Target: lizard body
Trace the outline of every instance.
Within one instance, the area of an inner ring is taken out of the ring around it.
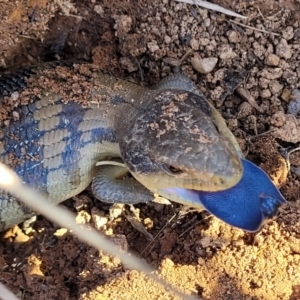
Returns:
[[[1,112],[2,123],[0,137],[0,161],[14,169],[24,182],[47,197],[50,202],[57,204],[81,192],[93,181],[93,190],[96,197],[107,202],[116,202],[133,203],[151,201],[155,192],[166,196],[164,191],[169,188],[207,192],[220,192],[236,186],[243,176],[243,165],[241,161],[241,153],[237,143],[221,116],[203,96],[192,82],[183,75],[174,75],[164,80],[152,90],[105,74],[92,65],[67,63],[63,62],[36,67],[26,68],[12,75],[3,75],[0,79],[0,98],[3,103]],[[0,231],[21,222],[35,213],[5,191],[0,190]],[[129,171],[136,180],[113,181],[109,184],[101,179],[108,167],[96,167],[96,162],[100,161],[120,158],[125,163],[125,171]],[[173,193],[167,192],[168,199],[189,204],[189,199],[182,200]],[[275,215],[279,205],[275,203],[272,208]],[[263,214],[259,223],[265,218]]]

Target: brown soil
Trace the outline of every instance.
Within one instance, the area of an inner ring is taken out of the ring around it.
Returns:
[[[24,1],[1,1],[0,18],[0,71],[4,73],[21,67],[46,61],[66,59],[94,62],[102,69],[122,78],[126,78],[147,85],[154,84],[172,71],[172,61],[179,59],[191,48],[194,52],[193,57],[218,57],[217,67],[208,75],[201,75],[194,70],[189,58],[183,62],[182,71],[195,81],[203,92],[220,110],[248,158],[267,171],[278,185],[289,203],[282,208],[277,218],[265,225],[259,233],[248,233],[228,226],[212,217],[206,218],[207,214],[194,212],[183,213],[180,205],[143,204],[138,206],[140,217],[148,232],[148,238],[134,227],[124,213],[110,221],[108,207],[96,201],[89,190],[65,203],[67,207],[77,213],[77,222],[89,223],[113,239],[116,243],[138,254],[157,269],[162,278],[187,294],[206,299],[300,299],[300,180],[299,176],[300,152],[293,153],[290,158],[292,170],[288,175],[285,161],[278,151],[296,146],[300,141],[300,125],[297,117],[287,113],[289,102],[294,99],[292,91],[300,88],[300,58],[299,1],[288,0],[248,1],[214,1],[219,4],[249,17],[247,21],[238,22],[269,32],[264,33],[229,22],[231,18],[193,6],[166,0],[142,1],[89,0],[69,1],[28,0]],[[124,268],[118,260],[88,246],[69,233],[40,216],[33,226],[34,230],[25,231],[16,226],[2,234],[0,249],[0,281],[22,299],[177,299],[172,293],[162,288],[141,273]],[[244,77],[241,86],[252,95],[243,98],[236,92],[223,100],[229,86],[225,82],[227,70],[239,72]],[[150,243],[149,233],[157,237]],[[270,130],[269,134],[259,135]]]

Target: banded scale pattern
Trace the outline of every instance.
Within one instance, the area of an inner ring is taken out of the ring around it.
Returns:
[[[95,162],[115,153],[117,144],[117,138],[114,130],[106,125],[100,118],[104,112],[99,108],[83,108],[80,104],[73,102],[64,103],[59,99],[50,105],[48,96],[29,105],[18,108],[13,112],[18,119],[3,127],[1,131],[0,144],[0,154],[2,162],[13,168],[26,184],[54,200],[53,203],[58,203],[79,193],[89,185],[96,171]],[[5,206],[12,206],[12,201],[15,208],[14,215],[16,219],[22,214],[25,218],[32,213],[27,207],[23,206],[13,197],[9,196],[8,200],[0,200],[1,212],[5,211]],[[0,199],[6,199],[8,194],[4,191],[0,191]],[[6,218],[0,215],[0,221]],[[12,220],[12,224],[16,223]]]
[[[95,167],[95,162],[112,158],[122,158],[126,168],[137,181],[135,185],[119,184],[118,180],[108,180],[106,185],[100,184],[101,190],[94,193],[95,197],[105,201],[109,190],[109,202],[118,200],[124,203],[134,203],[153,200],[153,193],[160,193],[162,188],[171,187],[210,191],[221,191],[236,184],[241,178],[243,170],[234,138],[221,117],[208,101],[201,96],[193,82],[183,75],[173,76],[165,80],[153,90],[104,74],[96,66],[88,64],[67,64],[62,62],[26,68],[15,74],[0,76],[0,100],[3,104],[0,108],[0,161],[13,168],[26,184],[45,195],[51,203],[57,204],[81,192],[92,182],[98,184],[104,167],[99,169]],[[24,220],[33,213],[5,192],[0,191],[0,231]],[[178,200],[175,193],[169,198]]]

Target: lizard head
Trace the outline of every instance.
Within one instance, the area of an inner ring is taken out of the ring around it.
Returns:
[[[117,127],[122,158],[133,176],[146,187],[150,190],[154,190],[172,187],[206,191],[218,191],[232,187],[242,178],[243,168],[238,154],[231,140],[224,132],[215,119],[210,106],[203,98],[193,93],[177,90],[156,90],[145,94],[135,109],[119,123]]]
[[[191,206],[205,209],[229,225],[251,232],[259,230],[266,220],[275,216],[279,207],[286,203],[285,199],[264,171],[246,159],[242,159],[244,170],[242,179],[233,187],[220,192],[208,192],[177,188],[168,188],[157,191],[160,195],[177,202]]]
[[[225,123],[214,109],[203,98],[192,93],[175,90],[163,90],[161,91],[152,91],[153,98],[146,97],[140,101],[146,101],[142,106],[144,110],[133,114],[124,122],[123,129],[129,124],[120,141],[121,151],[123,159],[133,176],[151,191],[173,201],[207,210],[223,221],[235,227],[250,231],[257,231],[267,219],[271,218],[276,214],[279,207],[285,203],[285,199],[264,171],[245,159],[241,159],[241,155],[235,141]]]

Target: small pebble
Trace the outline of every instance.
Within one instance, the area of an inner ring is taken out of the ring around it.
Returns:
[[[90,222],[91,218],[90,214],[89,214],[85,211],[81,211],[77,213],[76,218],[76,223],[79,224],[85,224]]]
[[[266,59],[266,64],[269,66],[278,66],[280,59],[277,55],[273,54],[269,54]]]
[[[19,93],[17,92],[13,92],[11,95],[11,99],[14,101],[18,100],[19,96]]]
[[[206,18],[203,23],[205,27],[209,27],[211,23],[210,19],[208,18]]]
[[[60,236],[60,237],[65,235],[68,231],[68,229],[64,228],[61,228],[57,229],[53,235],[56,236]]]
[[[292,57],[292,54],[291,49],[286,40],[282,38],[276,47],[276,54],[280,57],[286,59],[288,59]]]
[[[110,220],[114,220],[115,219],[121,215],[124,209],[124,204],[118,204],[116,203],[114,204],[110,207],[109,212]]]
[[[240,42],[241,39],[239,33],[233,30],[231,30],[227,32],[227,34],[228,38],[231,43],[236,43]]]
[[[245,101],[246,102],[243,102],[239,105],[238,110],[237,119],[241,119],[245,118],[249,116],[253,113],[253,106],[249,103]]]
[[[18,112],[17,111],[13,111],[12,113],[14,121],[18,121],[20,117]]]
[[[166,34],[164,38],[165,40],[166,45],[167,44],[171,43],[171,37],[167,35]]]
[[[121,65],[123,69],[125,69],[130,73],[131,73],[138,70],[138,68],[137,63],[136,63],[129,57],[121,57],[120,60],[120,65]]]
[[[127,36],[127,34],[131,29],[132,23],[132,19],[130,16],[124,15],[116,15],[111,17],[115,18],[115,22],[114,29],[116,30],[115,35],[120,38],[123,38]]]
[[[227,44],[224,44],[220,46],[218,52],[219,52],[219,56],[221,60],[227,60],[234,59],[237,55],[233,50],[231,46]]]
[[[218,61],[218,59],[214,57],[212,57],[201,59],[197,57],[193,57],[191,60],[191,63],[194,69],[197,71],[202,74],[207,74],[211,72],[215,67]]]
[[[103,226],[107,224],[108,220],[106,217],[100,216],[95,214],[93,215],[92,216],[95,226],[95,228],[98,230],[102,228]]]
[[[159,50],[159,46],[157,45],[156,40],[155,42],[151,42],[147,43],[147,46],[150,52],[152,53],[158,50]]]
[[[94,223],[97,230],[101,229],[102,227],[108,223],[108,219],[103,212],[98,209],[99,208],[93,207],[91,211],[91,215]]]
[[[152,32],[157,36],[160,37],[161,36],[161,32],[157,27],[153,27],[155,28],[152,28]]]
[[[103,16],[104,12],[104,11],[101,5],[95,5],[94,10],[95,12],[101,16]]]
[[[285,88],[282,93],[281,97],[284,101],[289,102],[291,97],[291,90],[286,88]]]
[[[271,97],[271,93],[269,89],[263,89],[265,90],[261,90],[260,94],[261,98],[267,98]]]
[[[289,40],[291,40],[294,36],[294,30],[292,26],[290,26],[286,27],[282,32],[282,35],[284,39]]]
[[[292,92],[292,94],[296,99],[290,102],[288,106],[288,110],[287,111],[288,113],[296,116],[299,113],[300,109],[300,90],[296,89],[295,88]]]
[[[283,89],[283,85],[281,84],[276,80],[272,80],[269,84],[269,88],[272,94],[274,95],[281,91]]]
[[[196,39],[191,39],[190,44],[190,45],[192,49],[193,50],[197,50],[195,51],[199,50],[199,41]]]
[[[285,124],[286,120],[286,115],[281,111],[277,111],[279,112],[274,113],[271,118],[270,121],[271,124],[277,127],[281,127]]]

